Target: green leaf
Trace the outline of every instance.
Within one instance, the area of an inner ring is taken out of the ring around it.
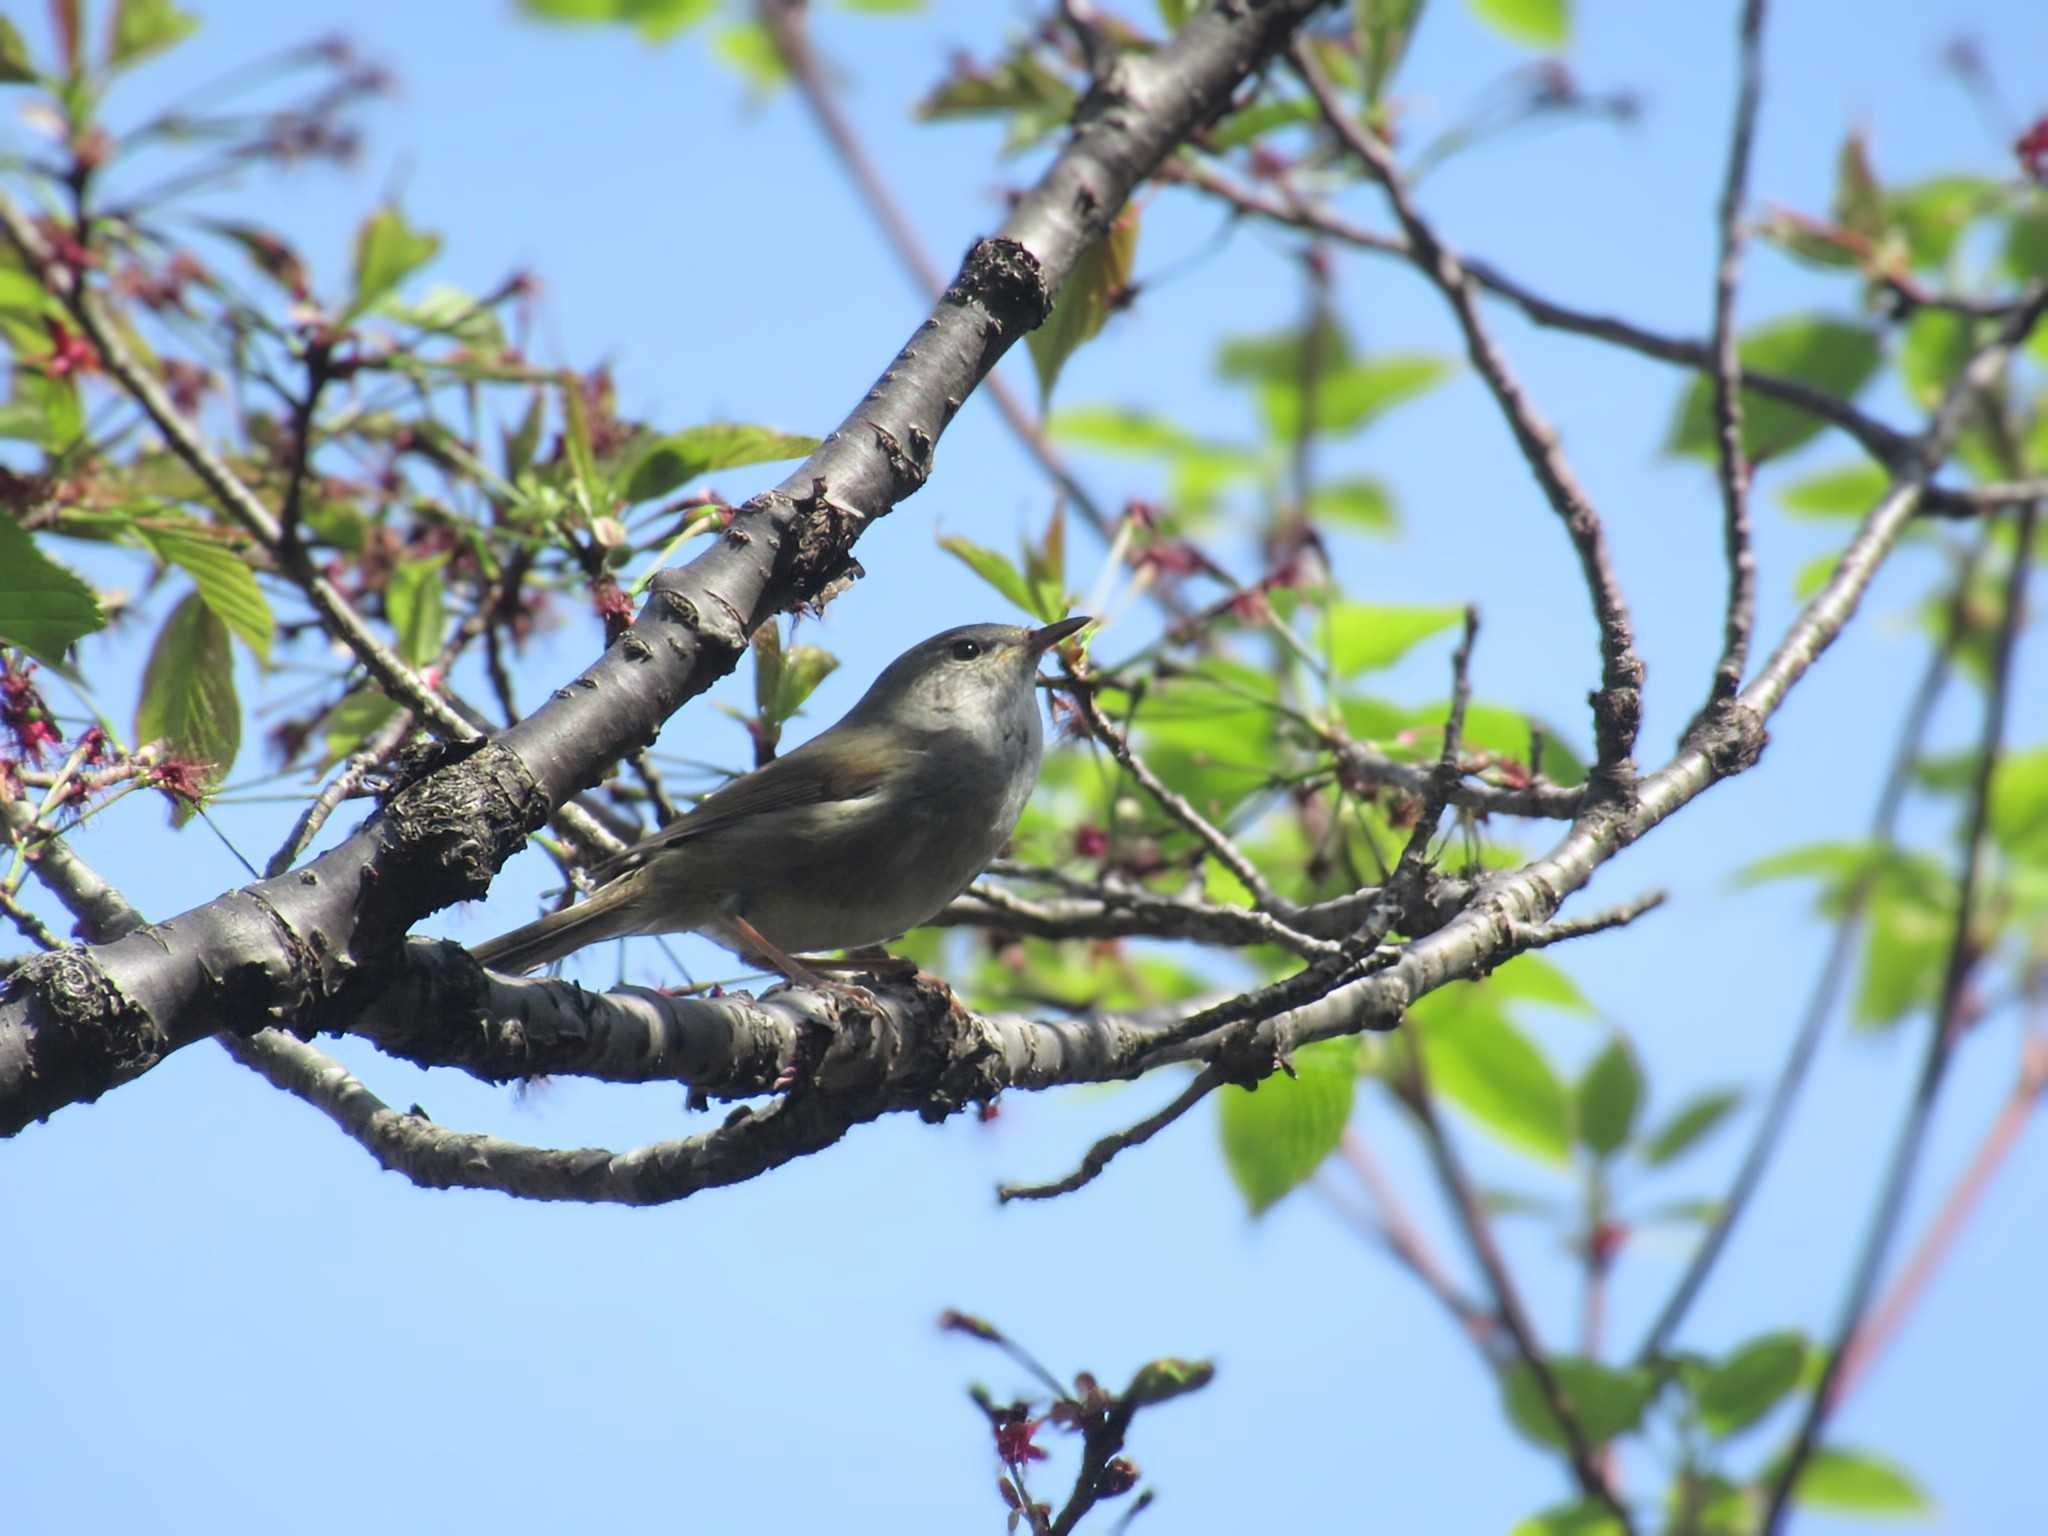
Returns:
[[[275,626],[274,617],[249,564],[222,541],[206,535],[195,525],[190,529],[137,527],[137,532],[157,558],[192,575],[202,602],[260,659],[267,662]]]
[[[1890,477],[1879,465],[1864,461],[1817,471],[1780,488],[1779,499],[1788,512],[1804,517],[1861,518],[1882,498],[1890,483]]]
[[[1200,440],[1169,420],[1146,412],[1115,406],[1084,406],[1059,409],[1049,417],[1048,430],[1061,441],[1120,455],[1145,457],[1171,455],[1201,447]]]
[[[1214,1368],[1211,1362],[1168,1357],[1148,1362],[1138,1370],[1125,1394],[1126,1400],[1141,1406],[1151,1406],[1200,1389],[1213,1380]]]
[[[779,685],[772,704],[772,718],[780,723],[793,717],[823,679],[839,666],[838,659],[823,648],[809,645],[796,645],[788,648],[784,653]]]
[[[1473,12],[1484,22],[1512,40],[1538,48],[1555,50],[1563,47],[1569,38],[1569,10],[1567,0],[1469,0]]]
[[[1054,132],[1071,118],[1077,99],[1073,89],[1026,46],[1019,46],[989,68],[961,67],[918,104],[914,115],[925,121],[994,116],[1010,119],[1006,150],[1012,153]]]
[[[697,476],[726,469],[805,456],[816,450],[821,440],[806,435],[786,433],[758,425],[735,423],[712,423],[657,438],[638,450],[625,475],[625,501],[635,503],[666,496]]]
[[[1320,316],[1312,327],[1289,328],[1274,332],[1225,336],[1218,349],[1216,371],[1223,379],[1254,382],[1299,382],[1307,368],[1307,348],[1313,344],[1318,370],[1346,368],[1355,360],[1355,349],[1347,332],[1335,316]]]
[[[398,654],[414,669],[424,668],[438,654],[447,625],[442,575],[446,555],[402,562],[393,572],[385,593],[387,613],[396,635]]]
[[[1704,1092],[1687,1101],[1646,1138],[1639,1149],[1644,1162],[1654,1167],[1665,1167],[1690,1151],[1721,1127],[1743,1100],[1741,1090],[1718,1089]]]
[[[1744,368],[1787,377],[1843,398],[1853,398],[1876,372],[1881,356],[1876,334],[1859,324],[1812,315],[1795,315],[1768,323],[1741,340],[1738,350]],[[1824,422],[1802,410],[1746,389],[1742,393],[1745,449],[1753,463],[1783,455],[1802,445],[1822,430]],[[1694,380],[1683,399],[1666,446],[1670,453],[1712,460],[1716,453],[1711,381],[1702,376]]]
[[[1068,607],[1065,583],[1065,521],[1063,507],[1056,506],[1049,520],[1043,538],[1036,544],[1026,542],[1024,550],[1024,576],[1033,596],[1030,611],[1046,623],[1054,622],[1066,614]]]
[[[1392,532],[1397,524],[1391,493],[1382,482],[1367,477],[1324,483],[1311,492],[1308,508],[1309,518],[1316,523],[1378,533]]]
[[[1919,270],[1938,268],[1947,262],[1961,234],[1971,222],[1998,206],[2002,199],[2001,188],[1986,178],[1956,175],[1939,177],[1891,189],[1887,192],[1887,223],[1903,232],[1911,265]]]
[[[538,445],[545,409],[545,391],[537,386],[532,392],[527,408],[516,430],[502,435],[504,476],[509,481],[517,481],[531,464]]]
[[[232,766],[240,743],[241,715],[233,678],[233,658],[228,629],[195,591],[175,606],[159,632],[145,669],[135,722],[137,744],[163,741],[169,756],[205,765],[199,780],[206,793],[218,786]],[[176,825],[190,817],[191,808],[179,802],[172,815]]]
[[[1566,1163],[1572,1142],[1570,1095],[1539,1048],[1511,1022],[1497,1000],[1473,983],[1454,983],[1421,1000],[1409,1012],[1433,1089],[1503,1141],[1548,1163]]]
[[[1626,1144],[1634,1128],[1643,1097],[1643,1078],[1626,1039],[1617,1033],[1589,1065],[1576,1087],[1578,1139],[1599,1157],[1610,1156]]]
[[[1836,1448],[1820,1448],[1811,1454],[1793,1491],[1793,1500],[1803,1507],[1847,1515],[1924,1516],[1933,1514],[1933,1505],[1916,1481],[1895,1463],[1874,1453]]]
[[[1219,1093],[1219,1126],[1226,1165],[1254,1215],[1259,1215],[1307,1179],[1338,1145],[1351,1114],[1356,1082],[1356,1047],[1350,1039],[1338,1039],[1304,1046],[1293,1055],[1294,1077],[1276,1073],[1252,1089],[1227,1084]]]
[[[1837,176],[1832,213],[1836,225],[1859,237],[1875,249],[1887,229],[1887,208],[1883,190],[1870,163],[1867,144],[1861,132],[1851,132],[1844,140],[1837,159]]]
[[[1340,600],[1330,603],[1322,623],[1321,645],[1329,655],[1337,676],[1347,679],[1394,664],[1419,642],[1460,624],[1464,610],[1455,606],[1374,605]]]
[[[1554,1356],[1547,1363],[1569,1413],[1590,1446],[1596,1448],[1637,1427],[1655,1386],[1647,1370],[1612,1368],[1579,1356]],[[1537,1444],[1560,1450],[1568,1447],[1568,1440],[1531,1366],[1519,1361],[1503,1374],[1504,1406],[1515,1427]]]
[[[416,301],[408,304],[389,294],[377,307],[377,312],[403,324],[456,340],[468,347],[495,352],[506,345],[506,335],[495,311],[467,292],[446,283],[435,283]]]
[[[1456,372],[1455,364],[1434,354],[1385,354],[1325,370],[1315,380],[1313,425],[1317,433],[1339,435],[1360,430],[1397,406],[1433,390]],[[1304,388],[1300,376],[1267,378],[1260,388],[1260,402],[1269,433],[1276,441],[1291,442],[1301,434],[1304,416]]]
[[[572,22],[623,23],[633,25],[647,42],[660,43],[711,14],[716,8],[717,0],[520,0],[521,7],[529,16],[552,21]]]
[[[1510,1536],[1625,1536],[1625,1527],[1604,1505],[1588,1499],[1568,1504],[1554,1505],[1517,1523],[1511,1529]]]
[[[1530,951],[1516,956],[1487,976],[1481,984],[1495,999],[1538,1004],[1585,1016],[1593,1016],[1597,1011],[1567,973],[1557,964],[1538,952]]]
[[[1364,71],[1365,96],[1370,104],[1378,105],[1385,86],[1405,54],[1421,12],[1424,0],[1353,0],[1353,33]]]
[[[395,206],[387,206],[372,214],[359,228],[355,244],[353,270],[354,297],[343,316],[343,324],[354,319],[382,301],[402,280],[434,258],[441,246],[439,235],[414,230]]]
[[[1859,1027],[1884,1029],[1934,1004],[1954,935],[1954,914],[1933,902],[1934,892],[1913,892],[1901,895],[1880,887],[1873,892],[1866,915],[1867,935],[1864,947],[1862,976],[1851,1017]]]
[[[106,621],[94,590],[68,569],[52,561],[37,548],[31,535],[10,517],[0,513],[0,643],[17,645],[49,664],[61,667],[65,651],[82,636],[102,628]]]
[[[1241,147],[1275,129],[1314,121],[1320,114],[1312,98],[1303,95],[1261,101],[1227,116],[1207,133],[1207,147],[1218,153]]]
[[[35,82],[38,77],[23,39],[12,22],[0,16],[0,84],[26,84]]]
[[[958,536],[945,536],[938,540],[939,546],[963,561],[979,576],[1025,612],[1035,612],[1035,596],[1029,583],[1005,556]]]
[[[1084,250],[1058,292],[1051,315],[1026,337],[1040,385],[1041,402],[1049,401],[1061,369],[1073,352],[1100,332],[1110,313],[1127,293],[1139,231],[1137,208],[1127,205],[1105,233]]]
[[[1197,10],[1197,0],[1157,0],[1157,7],[1162,23],[1170,30],[1176,30]]]
[[[764,26],[752,21],[720,27],[712,39],[711,51],[747,83],[753,96],[758,100],[773,94],[788,79],[788,68],[772,36]]]
[[[169,0],[117,0],[112,17],[112,32],[108,63],[115,69],[126,67],[152,55],[169,49],[194,33],[200,25],[199,18],[181,10]]]
[[[1807,1341],[1795,1331],[1768,1333],[1750,1340],[1708,1370],[1696,1393],[1701,1420],[1715,1437],[1727,1437],[1756,1423],[1799,1383],[1807,1356]]]
[[[321,767],[326,767],[359,750],[371,735],[379,730],[398,713],[400,706],[374,686],[366,686],[345,696],[323,717],[320,724],[325,752]]]
[[[14,397],[0,407],[0,437],[34,442],[53,455],[61,454],[78,441],[84,431],[84,417],[74,379],[70,376],[56,376],[17,367],[14,374]]]
[[[2028,282],[2048,275],[2048,204],[2037,204],[2033,209],[2016,213],[2009,220],[2003,251],[2004,265],[2014,279]]]
[[[1995,767],[1990,796],[1989,830],[1996,843],[2017,862],[2033,864],[2048,863],[2048,747],[2006,754]]]
[[[1943,309],[1921,308],[1906,325],[1899,360],[1901,374],[1915,403],[1928,410],[1938,405],[1951,383],[1962,371],[1972,355],[1974,343],[1973,328],[1968,318]]]

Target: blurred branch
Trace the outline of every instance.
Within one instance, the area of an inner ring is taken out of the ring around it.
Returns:
[[[1995,647],[1959,862],[1957,908],[1938,1004],[1934,1011],[1920,1072],[1825,1361],[1783,1466],[1772,1479],[1762,1530],[1769,1536],[1782,1527],[1793,1491],[1838,1400],[1838,1384],[1876,1287],[1903,1211],[1953,1052],[1967,1023],[1966,1004],[1970,980],[1983,956],[1982,941],[1975,932],[1989,825],[1992,783],[2004,746],[2016,637],[2024,618],[2026,585],[2032,567],[2037,508],[2029,505],[2018,514],[2018,533]]]

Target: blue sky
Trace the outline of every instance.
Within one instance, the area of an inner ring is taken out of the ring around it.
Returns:
[[[0,1313],[12,1317],[0,1424],[16,1530],[729,1529],[745,1522],[788,1532],[998,1528],[993,1460],[964,1384],[1024,1387],[999,1360],[932,1326],[948,1305],[991,1316],[1058,1368],[1118,1379],[1158,1353],[1214,1356],[1214,1387],[1140,1421],[1132,1452],[1162,1496],[1139,1530],[1501,1530],[1565,1491],[1556,1467],[1503,1429],[1489,1378],[1428,1300],[1306,1191],[1249,1221],[1198,1114],[1066,1201],[997,1210],[995,1182],[1062,1173],[1098,1133],[1140,1116],[1178,1083],[1008,1098],[994,1124],[880,1124],[767,1179],[656,1211],[562,1208],[412,1190],[316,1116],[201,1045],[102,1101],[25,1134],[0,1159]],[[220,200],[287,229],[335,286],[360,215],[388,192],[447,239],[437,276],[480,291],[517,265],[544,280],[543,362],[613,361],[625,409],[667,427],[730,418],[823,432],[855,401],[924,311],[791,98],[757,105],[693,38],[656,51],[626,35],[524,25],[503,5],[218,1],[199,39],[137,80],[130,112],[270,49],[340,30],[400,77],[357,170],[258,178]],[[1639,1044],[1661,1108],[1710,1083],[1761,1084],[1774,1068],[1826,937],[1793,887],[1732,893],[1730,873],[1784,842],[1857,835],[1869,815],[1898,700],[1924,652],[1910,612],[1935,567],[1919,552],[1882,576],[1857,627],[1776,718],[1768,757],[1599,874],[1590,902],[1669,887],[1665,911],[1558,955],[1588,995]],[[1452,162],[1426,184],[1425,204],[1451,238],[1549,293],[1673,330],[1704,331],[1733,52],[1732,7],[1582,4],[1570,62],[1587,88],[1637,91],[1641,120],[1528,135]],[[1340,578],[1366,600],[1480,603],[1479,690],[1558,722],[1582,722],[1594,646],[1569,549],[1469,375],[1332,452],[1333,465],[1386,478],[1401,497],[1401,537],[1340,543]],[[2044,1353],[2032,1330],[2048,1239],[2028,1197],[2048,1174],[2048,1135],[2023,1143],[1908,1332],[1837,1421],[1841,1440],[1895,1453],[1937,1496],[1944,1530],[2017,1530],[2042,1508],[2032,1466]],[[2010,164],[1935,59],[1955,31],[1979,34],[2018,111],[2048,106],[2048,10],[2021,0],[1936,8],[1899,1],[1778,8],[1754,184],[1758,200],[1824,209],[1843,132],[1862,127],[1886,180]],[[1719,509],[1701,469],[1659,456],[1679,376],[1500,317],[1500,334],[1605,513],[1651,669],[1645,757],[1673,741],[1701,695],[1720,633]],[[1917,1030],[1884,1040],[1831,1035],[1805,1115],[1686,1337],[1709,1351],[1771,1326],[1827,1327],[1917,1053]],[[1177,192],[1150,200],[1136,271],[1161,279],[1067,370],[1062,401],[1136,403],[1221,438],[1253,432],[1245,400],[1209,377],[1215,332],[1283,326],[1300,308],[1283,235],[1246,226],[1206,256],[1218,215]],[[811,636],[842,655],[807,724],[833,719],[889,656],[943,625],[1006,615],[933,544],[938,531],[1005,546],[1046,516],[1048,491],[983,402],[945,436],[931,483],[862,541],[868,573]],[[942,266],[1000,217],[1000,193],[1035,164],[997,161],[995,129],[913,124],[906,111],[962,45],[985,58],[1022,12],[958,2],[903,20],[820,14],[820,44],[845,72],[849,106]],[[335,1047],[386,1100],[530,1141],[621,1146],[698,1129],[676,1089],[557,1084],[527,1098]],[[221,846],[134,803],[81,838],[81,851],[156,917],[196,903],[242,878]],[[1444,127],[1526,57],[1437,0],[1401,84],[1419,124]],[[1908,1230],[1957,1171],[2010,1082],[2015,1032],[2004,1017],[1962,1051]],[[1456,350],[1437,299],[1407,272],[1363,259],[1339,263],[1337,300],[1370,348]],[[1841,534],[1767,507],[1758,533],[1765,637],[1792,616],[1792,573]],[[1614,1336],[1636,1337],[1686,1253],[1679,1235],[1645,1235],[1621,1266]],[[1568,1338],[1577,1302],[1573,1270],[1539,1229],[1506,1227],[1547,1334]],[[1758,251],[1743,313],[1848,307],[1854,295]],[[440,915],[431,930],[476,939],[523,919],[548,874],[524,856],[483,906]],[[739,730],[702,706],[670,724],[669,750],[737,761]],[[533,650],[521,678],[532,697],[582,663],[595,632],[570,626]],[[1417,1208],[1433,1209],[1424,1170],[1377,1108],[1360,1122]],[[1645,1200],[1711,1193],[1739,1151],[1740,1131]],[[1584,1019],[1529,1020],[1559,1062],[1577,1064],[1604,1036]],[[2019,676],[2015,734],[2039,742],[2048,682],[2036,657]],[[1156,488],[1138,465],[1084,461],[1105,503]],[[252,805],[223,814],[231,833],[267,850],[284,810]],[[1466,1135],[1484,1175],[1535,1187],[1543,1177]],[[1416,701],[1442,691],[1437,648],[1394,679]],[[1976,701],[1958,693],[1942,718],[1944,741],[1966,741]],[[103,696],[123,716],[134,681],[110,673]],[[1946,812],[1922,807],[1914,826],[1938,841]],[[1850,457],[1824,438],[1802,467]]]

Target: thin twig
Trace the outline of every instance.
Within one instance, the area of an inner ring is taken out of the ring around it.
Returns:
[[[1667,893],[1660,889],[1647,892],[1626,902],[1574,919],[1561,919],[1534,925],[1512,924],[1512,942],[1517,953],[1540,948],[1624,926],[1662,905],[1667,900]]]
[[[1120,1152],[1142,1144],[1189,1111],[1211,1092],[1229,1080],[1224,1070],[1213,1062],[1201,1070],[1175,1098],[1157,1112],[1129,1128],[1096,1141],[1075,1171],[1055,1182],[1035,1185],[1001,1185],[997,1192],[1000,1201],[1049,1199],[1072,1192],[1093,1181]]]
[[[1736,347],[1734,316],[1742,262],[1743,238],[1741,215],[1761,95],[1761,40],[1764,0],[1745,0],[1740,25],[1740,82],[1725,179],[1718,210],[1719,254],[1715,279],[1711,343],[1714,361],[1712,388],[1719,478],[1724,510],[1724,539],[1729,581],[1722,653],[1716,666],[1708,701],[1709,709],[1727,704],[1740,690],[1754,622],[1756,575],[1748,502],[1751,469],[1742,440],[1741,368]]]
[[[284,841],[269,860],[264,872],[266,878],[274,878],[289,869],[339,805],[359,790],[366,776],[378,767],[404,741],[414,727],[411,711],[401,709],[390,721],[372,733],[357,753],[353,753],[307,806]]]
[[[2003,749],[2011,687],[2012,664],[2031,566],[2038,507],[2022,508],[1992,666],[1960,860],[1956,915],[1939,998],[1930,1026],[1920,1072],[1827,1355],[1790,1449],[1771,1486],[1761,1528],[1765,1536],[1773,1536],[1782,1527],[1794,1489],[1837,1402],[1837,1384],[1874,1293],[1910,1191],[1947,1068],[1964,1027],[1969,982],[1984,952],[1974,930],[1987,846],[1992,782]]]
[[[1327,126],[1380,184],[1407,239],[1413,264],[1442,292],[1464,336],[1468,355],[1490,390],[1539,486],[1565,526],[1578,557],[1600,632],[1602,685],[1594,697],[1597,773],[1605,792],[1625,801],[1633,789],[1632,753],[1640,720],[1644,667],[1635,650],[1633,628],[1598,513],[1567,463],[1553,429],[1525,393],[1480,317],[1473,281],[1461,261],[1421,216],[1387,147],[1348,112],[1306,46],[1298,38],[1289,44],[1288,58],[1315,98]]]

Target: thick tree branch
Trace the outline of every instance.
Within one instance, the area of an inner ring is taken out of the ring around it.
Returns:
[[[1170,151],[1227,104],[1237,84],[1281,47],[1320,0],[1272,0],[1202,11],[1155,54],[1121,56],[1038,183],[1018,200],[998,234],[977,244],[933,313],[842,425],[787,479],[743,508],[720,542],[687,566],[661,572],[637,621],[598,661],[519,724],[405,789],[355,835],[305,868],[233,893],[111,945],[50,956],[24,967],[0,997],[0,1134],[126,1081],[227,1021],[242,1031],[273,1023],[301,1031],[342,1023],[391,966],[398,939],[414,922],[447,904],[483,895],[497,869],[554,810],[652,737],[674,709],[731,669],[758,623],[797,602],[825,600],[855,569],[851,550],[866,526],[924,483],[937,439],[970,392],[1018,338],[1042,320],[1072,264]],[[233,498],[232,476],[210,490]]]

